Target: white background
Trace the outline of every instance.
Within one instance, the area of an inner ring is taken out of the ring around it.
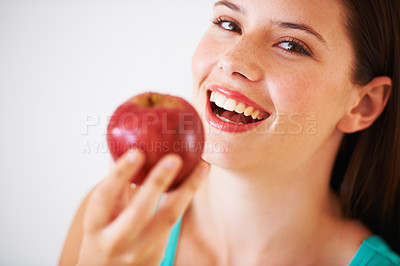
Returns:
[[[72,218],[80,202],[91,187],[104,177],[108,170],[109,157],[105,140],[105,131],[107,119],[118,105],[135,94],[145,91],[155,91],[177,94],[190,101],[191,93],[191,78],[190,63],[192,54],[201,36],[209,25],[212,14],[212,0],[195,1],[181,0],[112,1],[74,0],[0,0],[0,265],[56,265]]]

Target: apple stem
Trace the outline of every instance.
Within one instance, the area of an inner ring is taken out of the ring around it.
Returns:
[[[153,107],[155,103],[153,98],[152,95],[149,95],[148,98],[148,106],[152,107],[152,105]]]

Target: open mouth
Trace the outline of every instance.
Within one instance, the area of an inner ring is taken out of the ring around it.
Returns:
[[[220,120],[238,125],[243,125],[255,123],[262,121],[268,118],[270,114],[260,109],[234,99],[227,97],[223,94],[217,91],[209,91],[208,94],[210,102],[211,109],[214,115],[220,119]]]

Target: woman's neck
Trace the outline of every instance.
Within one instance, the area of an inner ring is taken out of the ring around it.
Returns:
[[[328,161],[317,164],[313,163],[314,167],[304,167],[300,169],[282,169],[280,176],[277,172],[273,174],[267,172],[259,173],[254,172],[240,173],[231,171],[213,166],[210,171],[210,175],[204,182],[195,197],[187,215],[193,227],[197,230],[200,240],[213,245],[212,249],[217,250],[219,258],[229,258],[233,261],[223,261],[220,264],[229,264],[240,261],[240,258],[246,258],[246,264],[253,264],[247,260],[252,257],[259,262],[264,258],[256,258],[262,254],[272,259],[271,254],[278,259],[281,252],[283,257],[289,251],[294,255],[313,251],[311,247],[322,247],[314,244],[330,236],[333,232],[337,230],[340,213],[336,199],[330,189],[329,183],[331,168],[324,165]]]

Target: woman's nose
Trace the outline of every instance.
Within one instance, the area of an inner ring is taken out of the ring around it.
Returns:
[[[236,42],[231,44],[227,47],[225,47],[226,50],[221,55],[218,62],[218,68],[224,72],[228,76],[232,78],[244,78],[251,81],[258,81],[262,79],[264,74],[262,64],[262,53],[260,45],[257,41],[248,37],[242,36]]]

